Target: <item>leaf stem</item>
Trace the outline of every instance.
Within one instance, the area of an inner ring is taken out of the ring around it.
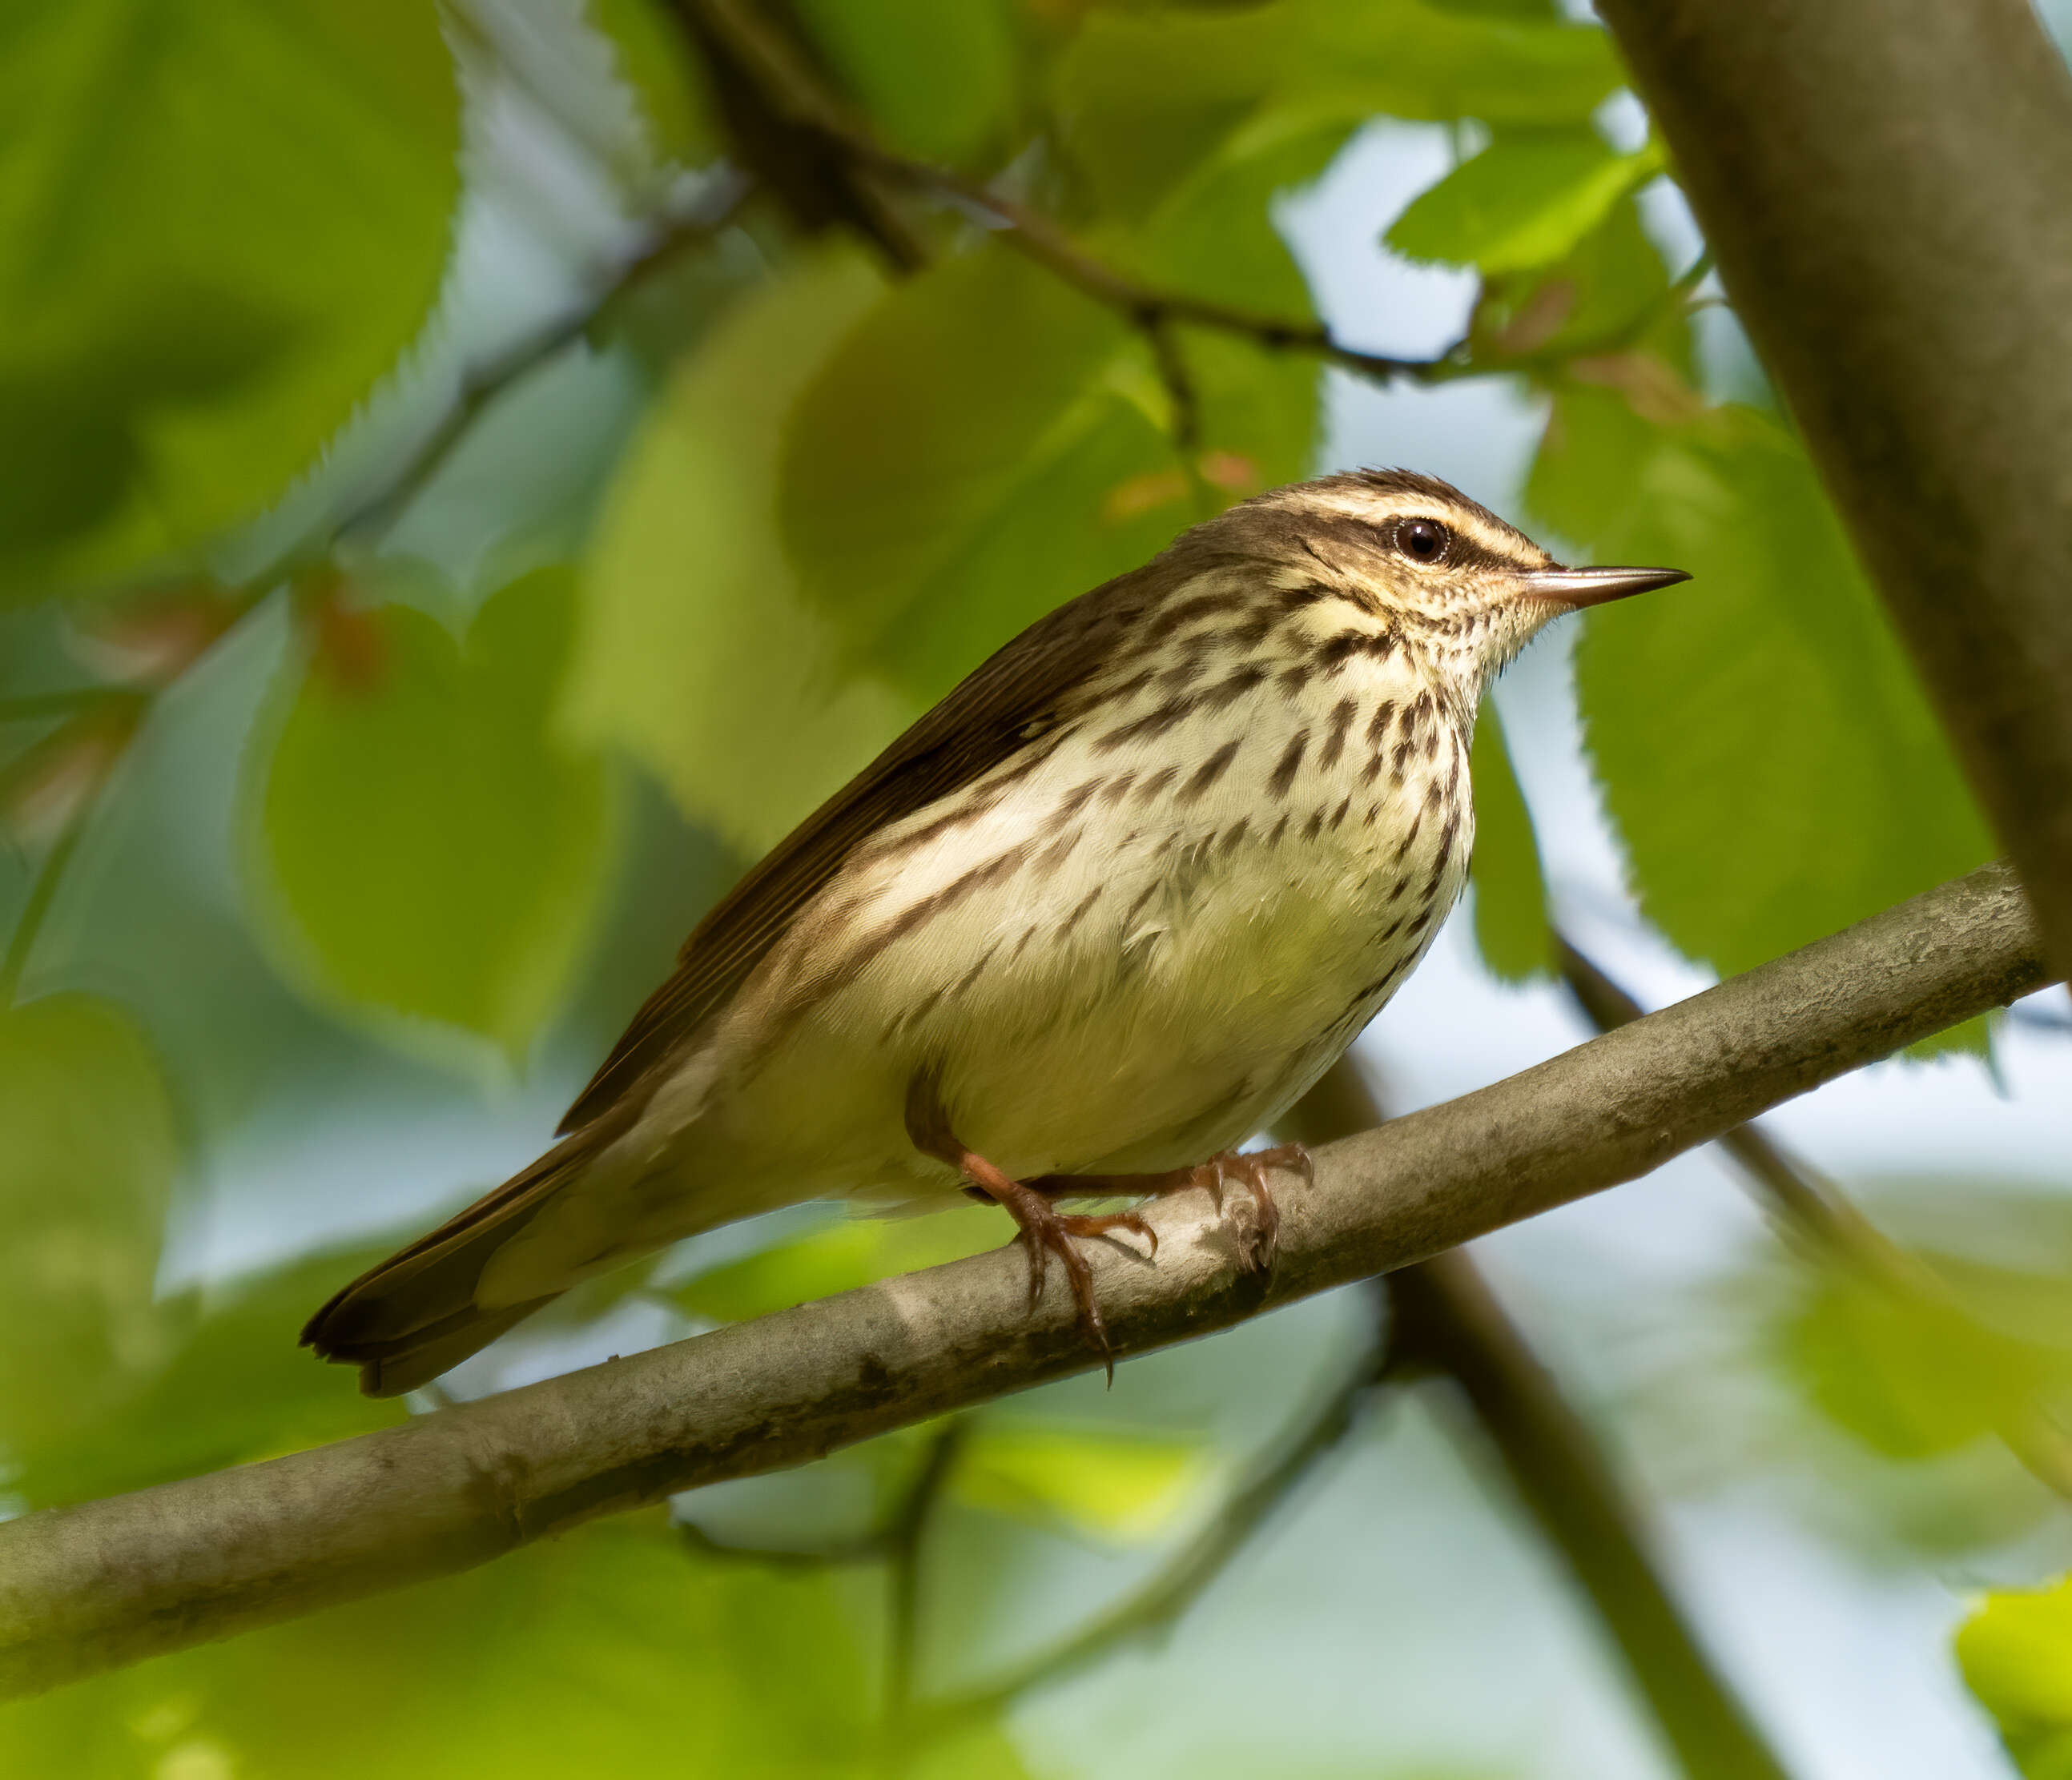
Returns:
[[[90,799],[69,818],[45,855],[11,934],[4,958],[0,958],[0,1009],[14,1005],[34,947],[83,835],[89,811],[95,799]]]

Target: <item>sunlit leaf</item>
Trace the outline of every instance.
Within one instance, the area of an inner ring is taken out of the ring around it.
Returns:
[[[1185,1511],[1207,1478],[1207,1464],[1199,1445],[1188,1441],[1097,1425],[1063,1426],[994,1416],[979,1421],[960,1451],[950,1485],[956,1498],[970,1506],[1103,1540],[1128,1541],[1154,1537]]]
[[[347,1372],[322,1364],[298,1344],[299,1331],[314,1309],[340,1285],[393,1248],[386,1243],[376,1249],[306,1258],[206,1294],[198,1305],[183,1301],[179,1336],[154,1371],[125,1379],[130,1388],[107,1401],[93,1421],[59,1445],[31,1452],[10,1487],[34,1506],[79,1501],[134,1490],[348,1437],[401,1420],[400,1406],[360,1397]]]
[[[1067,152],[1087,175],[1104,209],[1121,219],[1141,217],[1243,126],[1277,114],[1284,125],[1356,124],[1377,114],[1440,121],[1466,117],[1521,125],[1581,125],[1622,79],[1605,33],[1553,20],[1486,16],[1404,0],[1285,0],[1262,7],[1093,14],[1059,68],[1057,96]]]
[[[1518,271],[1547,265],[1568,255],[1606,219],[1618,201],[1663,170],[1663,158],[1655,141],[1634,154],[1617,154],[1591,130],[1581,129],[1503,134],[1417,197],[1386,232],[1387,245],[1409,259],[1477,266],[1486,273]]]
[[[1003,0],[795,0],[797,15],[836,73],[892,145],[924,159],[957,164],[976,159],[1003,143],[1018,109],[1019,80],[1017,9]]]
[[[656,773],[684,810],[751,854],[764,851],[909,722],[916,708],[881,683],[855,674],[842,657],[833,625],[800,597],[776,528],[777,462],[786,421],[800,388],[880,294],[881,280],[859,256],[837,252],[795,265],[783,280],[739,302],[712,328],[675,376],[625,460],[605,507],[584,579],[581,629],[568,697],[568,719],[583,736],[624,749]]]
[[[2028,1780],[2066,1780],[2072,1774],[2072,1577],[2038,1590],[1991,1593],[1955,1635],[1955,1654],[1967,1684],[1992,1717],[2009,1752]]]
[[[1475,811],[1475,840],[1472,867],[1474,937],[1483,962],[1493,974],[1506,982],[1522,982],[1547,974],[1552,965],[1552,933],[1548,918],[1544,874],[1531,818],[1513,770],[1498,712],[1486,699],[1478,720],[1470,766]]]
[[[458,93],[436,11],[413,0],[166,0],[144,15],[115,0],[15,0],[0,15],[0,584],[39,589],[51,578],[106,578],[159,558],[183,558],[281,493],[419,330],[440,283],[458,187]]]
[[[549,568],[512,584],[484,605],[462,645],[424,612],[397,605],[327,618],[257,788],[256,866],[276,943],[297,973],[327,999],[389,1023],[414,1022],[480,1036],[516,1056],[557,1003],[596,914],[608,858],[607,784],[600,763],[564,748],[549,724],[573,624],[571,574]]]
[[[1989,836],[1802,449],[1777,421],[1747,408],[1711,410],[1680,424],[1657,424],[1635,412],[1632,392],[1571,386],[1560,392],[1531,476],[1527,499],[1536,515],[1601,560],[1667,564],[1692,571],[1692,584],[1593,613],[1577,654],[1588,745],[1628,848],[1643,910],[1681,949],[1728,974],[1745,969],[1970,869],[1992,854]]]
[[[833,1223],[739,1260],[708,1270],[670,1289],[670,1297],[691,1314],[717,1322],[738,1322],[998,1246],[1013,1233],[997,1212],[989,1217],[975,1206],[919,1217],[856,1218]]]
[[[0,1011],[0,1450],[23,1459],[60,1443],[136,1376],[158,1363],[171,1334],[153,1302],[162,1225],[180,1152],[175,1113],[155,1056],[130,1019],[109,1003],[67,994]]]

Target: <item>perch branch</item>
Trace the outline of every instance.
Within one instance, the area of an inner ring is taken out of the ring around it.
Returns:
[[[787,1469],[853,1442],[1094,1366],[1061,1275],[1030,1310],[1021,1252],[1012,1245],[298,1454],[0,1524],[0,1696],[17,1693],[488,1561],[522,1544],[712,1481]],[[1244,1271],[1227,1228],[1194,1194],[1166,1200],[1146,1214],[1161,1237],[1155,1261],[1119,1250],[1089,1257],[1116,1347],[1127,1355],[1195,1337],[1314,1292],[1405,1265],[1507,1224],[1639,1176],[1784,1100],[2039,986],[2047,979],[2034,925],[2011,871],[1991,866],[1483,1089],[1324,1148],[1311,1188],[1285,1191],[1279,1261],[1270,1281]]]

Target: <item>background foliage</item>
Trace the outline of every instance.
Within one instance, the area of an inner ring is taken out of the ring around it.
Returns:
[[[1498,390],[1543,430],[1519,515],[1564,552],[1688,567],[1692,593],[1593,615],[1575,650],[1574,708],[1650,945],[1720,973],[1742,970],[1981,862],[1990,841],[1806,458],[1737,332],[1605,35],[1540,0],[1278,0],[1201,6],[1028,0],[775,0],[747,15],[903,172],[794,129],[797,97],[751,68],[691,0],[28,0],[0,25],[0,1488],[14,1511],[87,1498],[327,1440],[396,1418],[294,1350],[302,1316],[367,1256],[525,1157],[700,910],[737,871],[991,650],[1058,601],[1143,560],[1198,517],[1330,463],[1326,424],[1388,330],[1319,305],[1288,219],[1329,170],[1393,141],[1444,152],[1369,252],[1436,269],[1460,296],[1455,336],[1399,381]],[[1176,1619],[1248,1538],[1246,1486],[1332,1448],[1306,1392],[1373,1439],[1365,1296],[1128,1369],[1112,1399],[1068,1386],[419,1589],[0,1710],[7,1773],[174,1780],[338,1774],[1009,1774],[1096,1771],[1029,1716],[1068,1675],[1135,1663],[1128,1636]],[[1737,1238],[1663,1376],[1582,1394],[1670,1495],[1706,1467],[1763,1475],[1818,1539],[1893,1572],[2039,1581],[2065,1554],[2064,1515],[1994,1445],[1993,1430],[2072,1384],[2062,1171],[1940,1239],[1965,1182],[1880,1201],[1958,1306],[1924,1307]],[[474,1390],[971,1251],[1001,1234],[977,1212],[892,1224],[780,1218],[592,1288],[455,1384]],[[1555,966],[1543,721],[1520,704],[1479,735],[1474,946],[1495,979],[1544,983]],[[2072,1774],[2072,1618],[2060,1585],[1995,1597],[1961,1634],[1962,1672],[2026,1774]],[[1582,1766],[1521,1744],[1506,1772],[1662,1772],[1614,1674],[1589,1655]],[[1397,1388],[1398,1408],[1463,1454],[1422,1485],[1508,1525],[1516,1511],[1433,1392]],[[1380,1716],[1323,1772],[1438,1773]],[[1083,277],[969,193],[975,180],[1063,231]],[[1286,1647],[1346,1636],[1297,1610],[1250,1634]],[[1685,1433],[1721,1400],[1739,1443]],[[1462,1648],[1458,1692],[1501,1688]],[[1260,1748],[1292,1707],[1262,1700]]]

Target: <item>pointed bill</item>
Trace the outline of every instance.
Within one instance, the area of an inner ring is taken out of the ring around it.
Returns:
[[[1556,566],[1530,572],[1522,577],[1525,588],[1531,596],[1556,601],[1572,609],[1596,605],[1690,580],[1688,572],[1668,568],[1611,566],[1574,568]]]

